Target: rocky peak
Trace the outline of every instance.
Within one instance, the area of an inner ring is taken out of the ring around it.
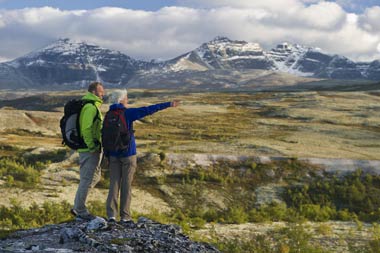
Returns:
[[[203,44],[200,48],[205,49],[203,48],[207,48],[211,51],[216,54],[220,54],[222,56],[229,56],[237,54],[248,54],[254,52],[262,52],[263,50],[259,44],[250,42],[235,40],[230,40],[230,39],[226,37],[219,36],[208,42]]]
[[[44,52],[48,51],[53,52],[70,54],[71,53],[75,53],[79,51],[84,48],[90,47],[102,49],[98,46],[87,43],[79,41],[77,41],[67,38],[61,38],[56,41],[41,49],[36,51],[37,52]]]
[[[224,43],[226,43],[232,42],[232,40],[225,36],[216,36],[216,37],[207,43],[211,44]]]
[[[277,44],[276,47],[271,50],[271,51],[282,52],[288,52],[301,51],[305,52],[306,51],[321,51],[321,49],[314,47],[307,46],[300,44],[287,42],[284,42]]]
[[[55,61],[60,59],[67,62],[67,63],[75,61],[82,62],[90,57],[94,58],[101,57],[108,57],[111,55],[114,57],[122,57],[126,56],[121,53],[122,52],[110,50],[93,44],[80,41],[76,41],[71,39],[65,38],[61,38],[45,47],[37,50],[23,57],[16,59],[16,61],[23,62],[33,61],[37,58],[43,60],[53,60]],[[132,58],[129,59],[132,60]]]
[[[189,54],[195,55],[194,59],[199,58],[203,65],[211,69],[229,69],[234,68],[239,69],[256,68],[263,69],[271,66],[271,64],[265,56],[261,47],[258,43],[253,43],[244,41],[232,40],[226,37],[219,36],[208,42],[203,44]]]
[[[108,223],[102,218],[98,217],[90,222],[73,221],[56,225],[48,225],[41,228],[19,231],[15,232],[0,242],[0,252],[60,252],[64,253],[77,252],[220,252],[215,248],[208,244],[195,242],[191,241],[187,236],[183,234],[180,227],[176,225],[166,225],[158,223],[144,217],[140,217],[136,223],[119,224],[117,223]]]

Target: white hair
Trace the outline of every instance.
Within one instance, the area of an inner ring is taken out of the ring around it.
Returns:
[[[120,103],[121,100],[125,98],[128,94],[126,89],[119,89],[121,90],[116,90],[111,92],[109,95],[108,99],[110,104]]]

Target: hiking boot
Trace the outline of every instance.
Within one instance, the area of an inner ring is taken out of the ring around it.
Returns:
[[[77,212],[73,207],[70,211],[70,213],[74,216],[78,216],[78,213]]]
[[[115,217],[111,217],[108,219],[108,223],[116,223],[116,221]]]
[[[76,216],[76,220],[79,221],[90,221],[96,218],[97,217],[89,213],[85,213],[87,214],[79,214]]]
[[[120,224],[124,226],[124,227],[133,228],[135,227],[135,224],[133,220],[131,219],[121,219],[120,222]]]

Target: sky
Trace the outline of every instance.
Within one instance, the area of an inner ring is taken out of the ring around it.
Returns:
[[[9,61],[45,46],[60,38],[65,38],[92,43],[104,47],[120,51],[132,57],[145,60],[156,59],[164,60],[172,58],[192,50],[217,36],[226,36],[234,40],[242,40],[259,43],[267,51],[282,42],[296,43],[321,49],[326,53],[343,55],[355,61],[369,61],[380,59],[380,0],[256,0],[55,0],[0,0],[0,62]]]

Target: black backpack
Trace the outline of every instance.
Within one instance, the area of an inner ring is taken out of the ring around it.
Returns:
[[[72,149],[76,150],[83,148],[88,148],[81,136],[80,132],[79,119],[80,113],[85,104],[92,103],[95,107],[94,101],[88,100],[83,100],[73,99],[66,103],[64,107],[64,116],[61,118],[60,123],[61,132],[63,140],[62,144],[66,145]],[[98,109],[94,121],[95,121],[98,116]]]
[[[129,147],[131,136],[130,130],[128,127],[125,116],[125,108],[121,109],[112,110],[108,111],[105,116],[103,121],[102,134],[102,146],[105,151],[119,151],[128,149]]]

